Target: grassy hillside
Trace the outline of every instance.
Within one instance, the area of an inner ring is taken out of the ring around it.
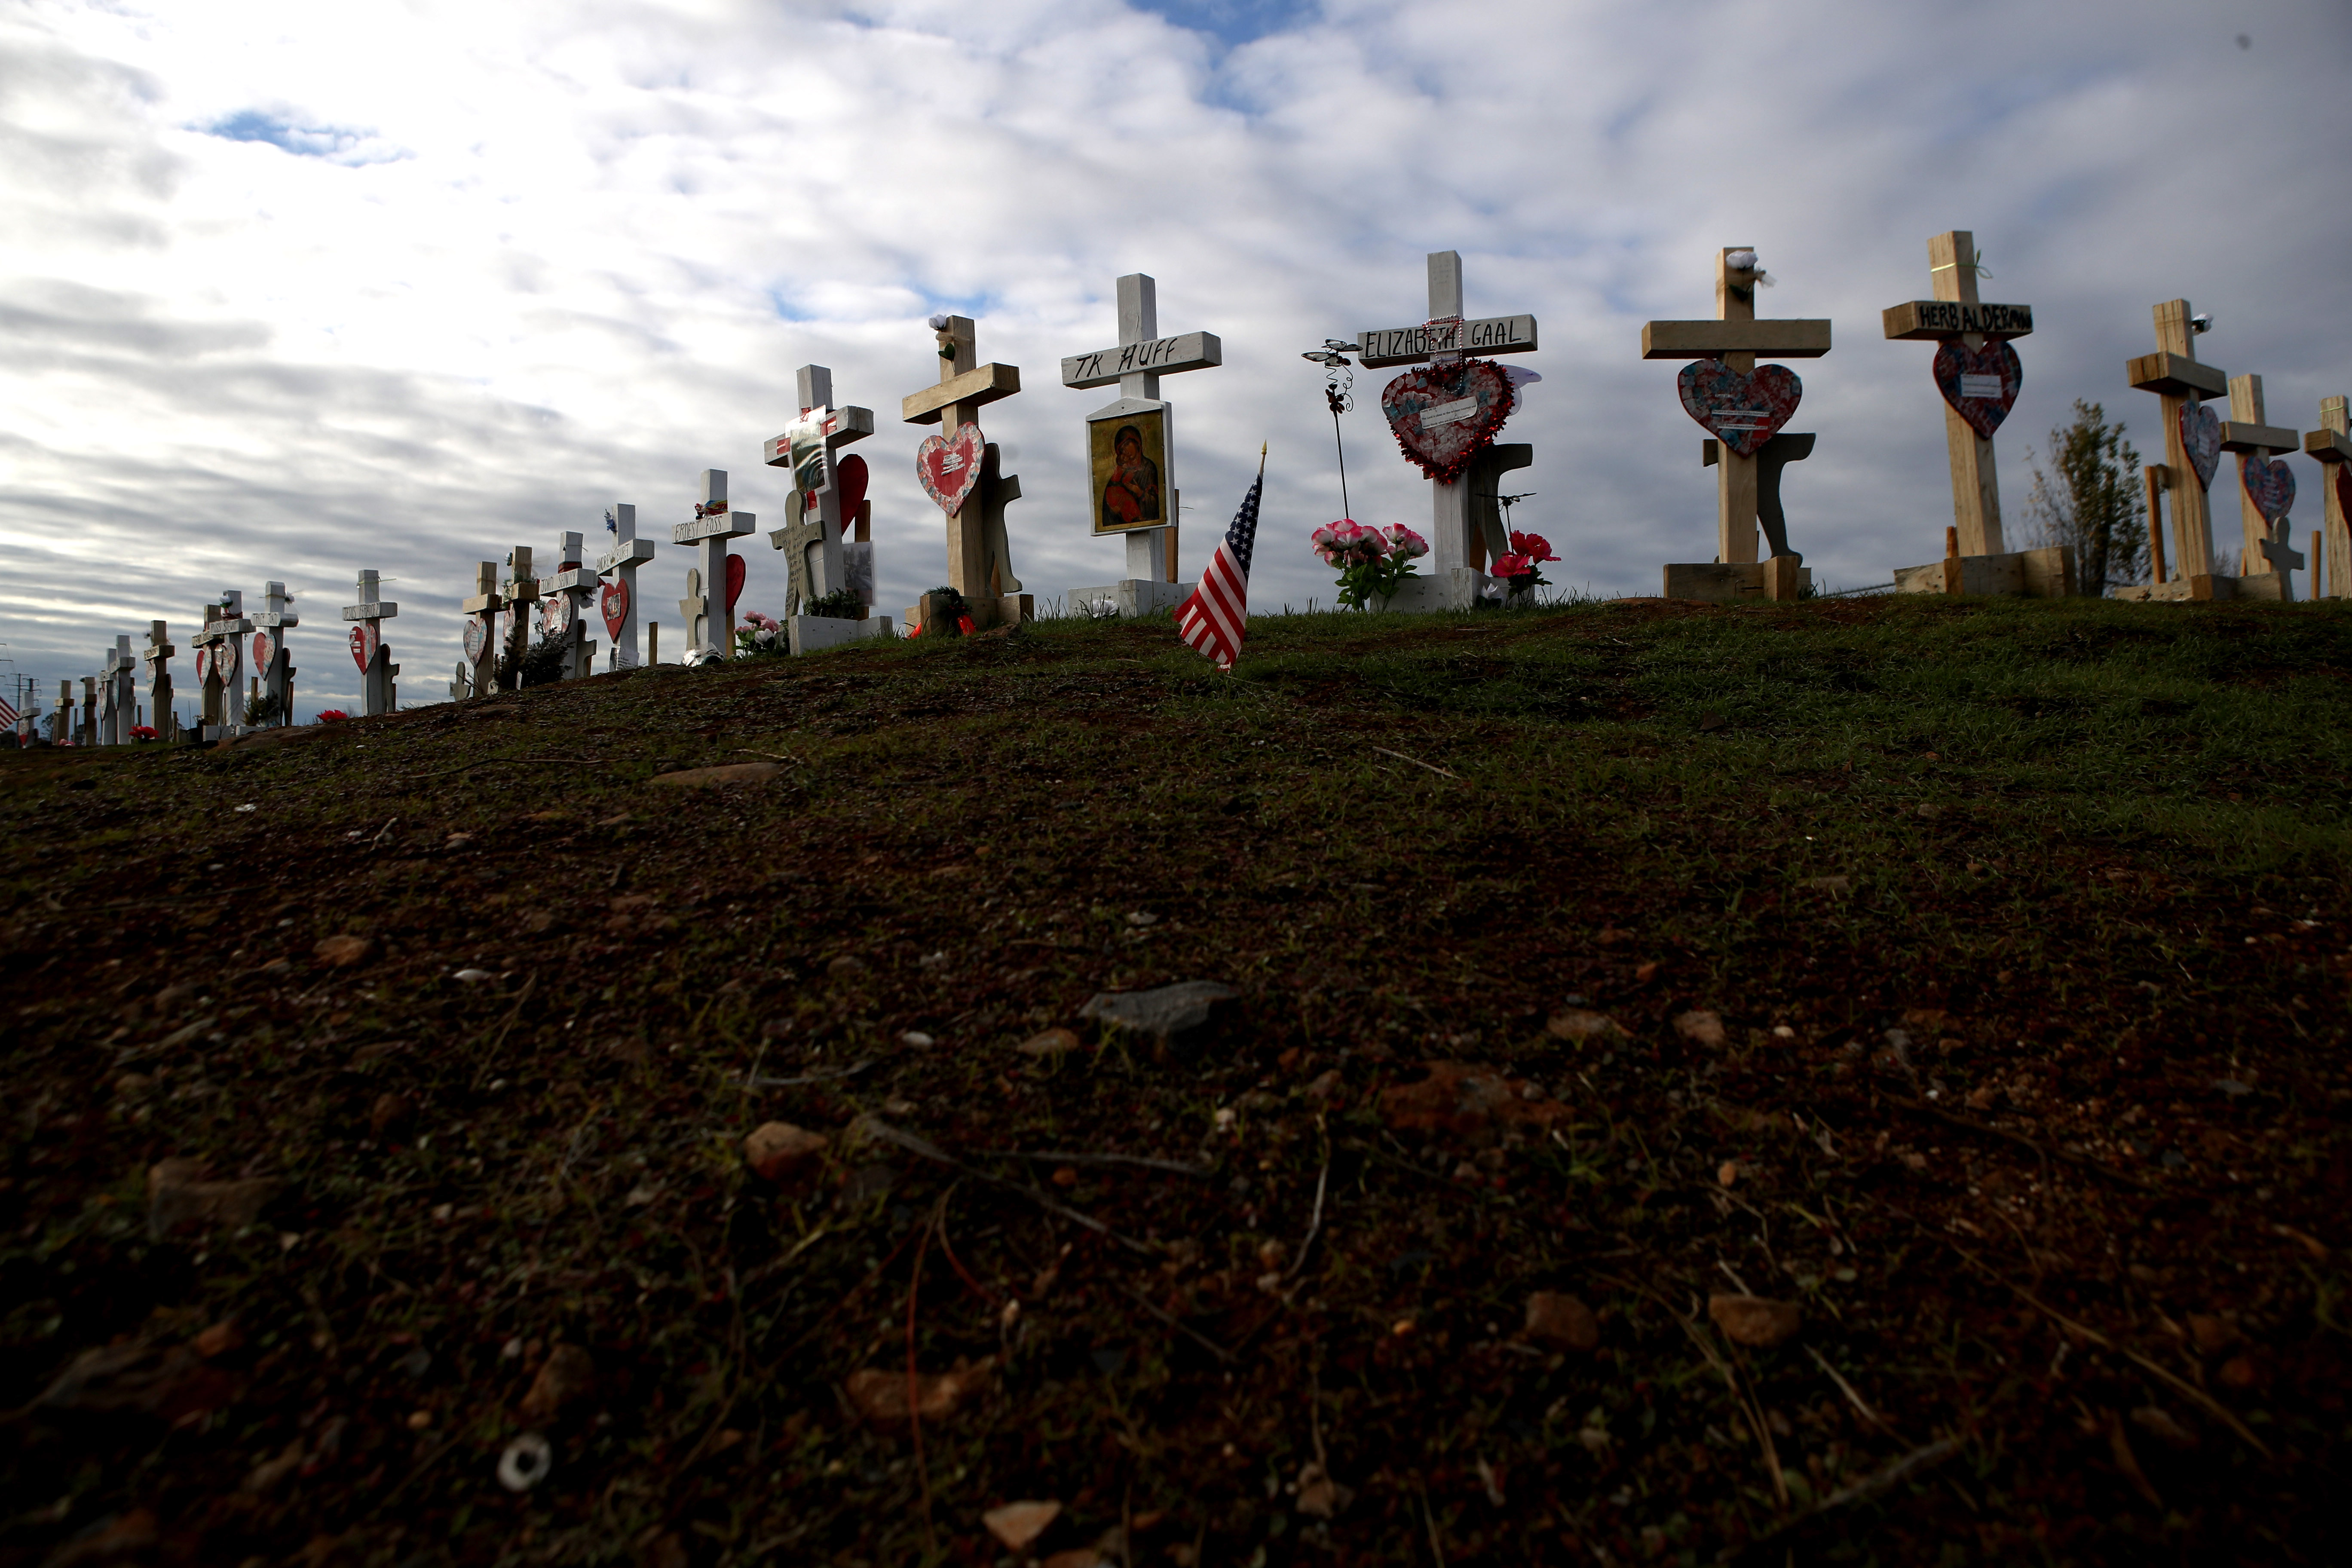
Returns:
[[[1730,609],[1633,603],[1478,617],[1262,619],[1237,675],[1218,677],[1160,625],[1048,625],[964,641],[604,678],[227,747],[13,754],[0,763],[9,1118],[1,1202],[1,1562],[1265,1563],[2321,1561],[2340,1557],[2346,1367],[2352,610],[1881,600]],[[1191,980],[1233,987],[1205,1028],[1167,1040],[1086,1016],[1089,997]],[[1015,1499],[1063,1505],[1014,1552],[981,1519]],[[825,1140],[762,1144],[773,1179],[746,1168],[745,1136],[775,1121]],[[742,763],[765,775],[689,788],[660,774]]]

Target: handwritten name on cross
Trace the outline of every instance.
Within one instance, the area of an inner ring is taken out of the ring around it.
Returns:
[[[2314,597],[2347,598],[2347,584],[2352,581],[2352,519],[2347,519],[2347,493],[2352,488],[2352,405],[2343,395],[2322,398],[2319,428],[2304,434],[2303,451],[2324,465],[2323,526],[2313,561]]]
[[[673,543],[700,546],[701,565],[688,570],[687,595],[678,605],[687,625],[688,648],[706,650],[721,658],[732,658],[732,607],[729,595],[728,542],[755,531],[756,518],[753,513],[730,510],[728,500],[728,473],[724,470],[704,470],[701,476],[702,500],[696,505],[694,521],[673,526]]]
[[[1997,427],[2015,397],[2016,386],[2001,374],[2011,351],[1985,352],[1989,342],[2004,342],[2032,331],[2032,307],[1980,302],[1976,249],[1971,231],[1948,231],[1928,240],[1933,300],[1912,300],[1883,310],[1884,336],[1893,341],[1958,342],[1955,392],[1986,422]],[[2007,553],[1999,500],[1993,440],[1954,406],[1948,394],[1944,408],[1956,526],[1963,557]]]
[[[977,363],[975,323],[968,317],[950,315],[931,319],[938,350],[939,376],[937,384],[902,397],[902,422],[917,425],[940,424],[941,437],[951,444],[964,426],[976,426],[979,407],[1020,392],[1018,366]],[[946,535],[950,585],[970,601],[1020,591],[1011,565],[1008,539],[989,524],[989,485],[984,472],[969,486],[958,509],[947,514]],[[956,449],[948,458],[962,465],[984,460],[982,451]]]
[[[1367,368],[1423,363],[1452,363],[1467,357],[1533,352],[1538,347],[1538,324],[1532,314],[1465,320],[1463,267],[1458,252],[1448,250],[1426,255],[1429,319],[1417,327],[1365,330],[1357,334],[1358,357]],[[1432,504],[1432,566],[1437,572],[1478,564],[1498,541],[1473,532],[1474,498],[1493,488],[1504,468],[1526,467],[1526,462],[1503,462],[1491,447],[1451,483],[1430,479]]]
[[[391,662],[391,651],[382,639],[382,621],[397,616],[398,604],[382,600],[379,590],[381,580],[379,571],[366,568],[358,574],[356,595],[358,603],[342,607],[342,619],[355,623],[348,639],[354,661],[362,675],[362,710],[365,717],[395,712],[398,693],[394,680],[400,668]]]
[[[1754,292],[1764,274],[1752,247],[1722,247],[1716,264],[1717,318],[1712,321],[1651,321],[1642,330],[1642,357],[1646,360],[1717,360],[1742,382],[1755,375],[1758,357],[1819,358],[1831,351],[1832,322],[1816,319],[1757,319]],[[1758,456],[1737,452],[1727,438],[1717,467],[1718,490],[1718,559],[1725,563],[1750,563],[1759,560],[1757,531],[1759,507]],[[1726,421],[1744,414],[1763,419],[1766,410],[1723,410]]]
[[[1170,549],[1178,523],[1171,405],[1160,397],[1159,379],[1162,375],[1222,365],[1222,342],[1215,333],[1197,331],[1165,337],[1159,336],[1155,279],[1138,272],[1116,279],[1118,344],[1061,359],[1062,384],[1076,390],[1117,384],[1120,397],[1085,416],[1088,426],[1153,411],[1160,412],[1163,436],[1163,468],[1159,485],[1168,510],[1158,525],[1125,531],[1129,578],[1160,582],[1175,579]],[[1088,505],[1095,532],[1102,532],[1100,497],[1092,497]]]
[[[2278,533],[2260,498],[2273,472],[2271,455],[2298,449],[2301,433],[2292,428],[2267,426],[2261,375],[2248,373],[2230,378],[2231,417],[2220,426],[2221,450],[2241,454],[2239,491],[2242,529],[2242,574],[2253,575],[2262,559],[2276,560],[2275,542],[2286,536]],[[2272,491],[2269,498],[2281,512],[2275,522],[2285,523],[2284,508],[2293,504],[2294,486],[2291,473],[2282,473],[2284,495]],[[2279,574],[2282,598],[2292,599],[2291,579],[2283,571]]]
[[[637,668],[642,663],[637,650],[638,603],[637,577],[640,567],[653,559],[656,542],[635,534],[635,510],[633,504],[617,502],[606,510],[607,524],[614,535],[614,544],[598,559],[596,571],[605,580],[597,598],[598,612],[611,639],[607,668],[615,670]]]
[[[834,408],[830,367],[809,364],[795,372],[799,416],[782,433],[764,443],[764,462],[790,470],[793,487],[787,501],[785,528],[770,532],[771,546],[785,553],[788,569],[787,615],[802,613],[808,603],[849,586],[844,545],[859,518],[845,514],[845,489],[837,480],[838,448],[875,433],[872,410],[858,405]]]
[[[2132,388],[2157,393],[2160,396],[2168,459],[2163,488],[2171,497],[2175,572],[2181,580],[2212,574],[2213,551],[2208,488],[2211,469],[2200,473],[2191,460],[2190,437],[2197,438],[2200,452],[2218,424],[2202,406],[2203,397],[2222,395],[2229,390],[2226,373],[2195,359],[2191,342],[2209,323],[2192,315],[2187,299],[2176,299],[2153,307],[2158,352],[2127,361],[2126,376]]]
[[[147,668],[149,685],[148,707],[158,739],[168,743],[177,738],[177,726],[168,660],[178,651],[170,642],[166,621],[154,619],[152,623],[145,645],[139,658]]]

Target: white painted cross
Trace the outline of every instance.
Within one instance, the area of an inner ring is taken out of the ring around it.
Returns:
[[[391,650],[382,640],[382,621],[398,615],[398,604],[382,600],[379,590],[381,579],[378,571],[367,568],[358,574],[356,604],[342,607],[342,619],[355,623],[348,638],[354,661],[362,673],[362,705],[363,717],[383,715],[396,711],[397,695],[394,679],[400,668],[391,662]]]
[[[205,606],[201,632],[192,640],[198,649],[198,669],[201,692],[200,738],[209,742],[230,738],[243,731],[243,707],[237,697],[238,674],[242,666],[244,636],[253,630],[253,622],[244,615],[241,590],[229,589]]]
[[[284,642],[284,630],[299,625],[299,616],[290,613],[291,601],[282,582],[268,582],[265,590],[265,608],[250,617],[256,628],[251,637],[252,667],[260,679],[263,697],[275,700],[278,726],[293,723],[293,677],[297,672]]]
[[[1116,279],[1118,342],[1112,347],[1062,358],[1061,377],[1064,385],[1078,390],[1117,384],[1120,395],[1116,401],[1086,416],[1091,454],[1093,426],[1155,411],[1160,415],[1163,465],[1159,486],[1167,515],[1142,525],[1106,525],[1104,500],[1089,477],[1089,503],[1093,534],[1123,533],[1126,540],[1126,578],[1152,583],[1173,583],[1176,574],[1170,547],[1177,542],[1179,522],[1171,405],[1160,397],[1159,380],[1163,375],[1222,365],[1222,343],[1216,334],[1201,331],[1162,338],[1159,333],[1154,278],[1137,272]]]
[[[91,676],[81,677],[83,687],[79,745],[95,746],[104,743],[100,737],[100,678]]]
[[[656,542],[636,535],[635,506],[617,502],[605,513],[615,540],[612,548],[600,556],[595,569],[604,581],[596,601],[598,612],[609,636],[608,668],[615,670],[637,668],[641,662],[637,649],[638,602],[637,578],[639,568],[654,557]]]
[[[60,679],[57,703],[51,717],[51,740],[54,744],[69,745],[74,743],[74,731],[75,707],[70,679]]]
[[[167,744],[177,739],[177,726],[168,660],[178,650],[170,644],[166,621],[153,620],[140,658],[146,667],[149,684],[148,707],[158,740]]]
[[[821,598],[850,585],[844,545],[858,518],[844,515],[845,489],[837,482],[838,448],[875,433],[872,411],[861,406],[834,407],[831,369],[810,363],[795,372],[799,416],[763,446],[764,463],[786,469],[793,485],[786,508],[786,526],[769,534],[772,546],[781,551],[797,550],[798,559],[788,559],[791,583],[808,599]],[[787,603],[787,614],[806,613],[807,605]]]
[[[1531,314],[1464,320],[1463,263],[1457,251],[1427,253],[1429,319],[1418,327],[1369,330],[1358,334],[1358,356],[1366,368],[1423,363],[1452,363],[1467,357],[1533,352],[1538,348],[1538,322]],[[1473,537],[1474,496],[1496,486],[1483,455],[1450,483],[1431,479],[1432,568],[1438,573],[1475,566],[1486,559],[1488,540]]]
[[[584,536],[576,531],[561,532],[557,573],[540,581],[542,602],[541,624],[543,636],[565,648],[561,679],[581,679],[594,673],[593,656],[599,645],[588,636],[592,604],[598,587],[598,574],[583,565]]]
[[[695,521],[673,526],[673,543],[701,546],[701,566],[688,571],[688,596],[678,604],[686,624],[688,650],[708,650],[721,659],[732,658],[732,614],[727,593],[729,541],[754,531],[755,514],[730,510],[728,500],[728,475],[726,470],[704,470],[701,476],[702,501],[695,507]]]
[[[478,562],[474,594],[461,601],[461,610],[467,617],[460,629],[465,659],[458,667],[458,679],[452,684],[452,697],[483,697],[496,689],[496,668],[498,660],[498,616],[506,603],[499,583],[499,564],[494,562]]]
[[[2241,574],[2252,576],[2264,558],[2274,560],[2273,521],[2264,516],[2252,490],[2274,453],[2296,451],[2301,443],[2298,430],[2266,426],[2262,376],[2246,373],[2230,379],[2231,417],[2221,426],[2221,449],[2240,454],[2240,496],[2242,538]],[[2280,573],[2281,597],[2292,600],[2290,577]]]
[[[2184,417],[2200,427],[2211,417],[2202,410],[2202,397],[2221,395],[2229,390],[2226,373],[2195,359],[2191,341],[2210,324],[2209,319],[2191,316],[2189,300],[2178,298],[2153,307],[2158,352],[2129,360],[2126,371],[2131,387],[2159,394],[2165,431],[2168,475],[2165,488],[2172,500],[2173,566],[2177,579],[2187,580],[2213,574],[2213,549],[2207,479],[2197,473],[2184,436]]]

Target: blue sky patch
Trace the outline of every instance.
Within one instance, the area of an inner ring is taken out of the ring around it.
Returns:
[[[410,154],[384,142],[373,133],[338,127],[298,125],[284,118],[248,109],[198,128],[203,133],[231,141],[264,142],[298,156],[315,157],[347,164],[362,164],[392,161]]]
[[[1210,35],[1228,46],[1238,45],[1288,29],[1316,14],[1318,7],[1313,0],[1131,0],[1139,9],[1159,15],[1174,25]]]

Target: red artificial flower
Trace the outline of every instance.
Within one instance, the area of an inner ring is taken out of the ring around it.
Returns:
[[[1497,557],[1494,563],[1493,574],[1497,577],[1515,578],[1527,574],[1533,571],[1535,563],[1525,554],[1513,553]]]
[[[961,633],[966,637],[973,636],[976,631],[975,622],[971,616],[967,615],[958,617],[958,626]]]
[[[350,716],[346,711],[337,709],[321,710],[317,716],[318,721],[321,723],[330,723],[347,720]]]
[[[1508,535],[1513,552],[1529,558],[1533,563],[1545,563],[1558,560],[1548,542],[1540,535],[1513,531]]]

